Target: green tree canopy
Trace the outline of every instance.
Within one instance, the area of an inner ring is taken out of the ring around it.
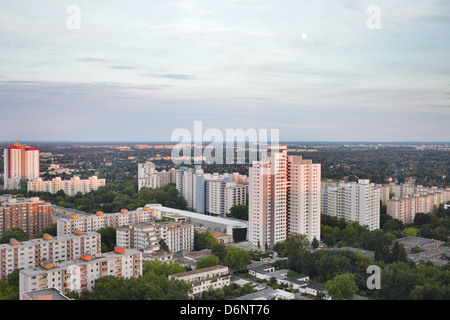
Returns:
[[[337,275],[331,280],[326,283],[326,289],[333,300],[343,300],[343,299],[347,300],[352,299],[354,295],[357,291],[357,287],[354,280],[351,274],[346,273],[346,274]]]

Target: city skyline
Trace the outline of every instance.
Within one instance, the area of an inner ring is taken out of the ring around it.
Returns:
[[[79,0],[31,3],[22,0],[5,4],[0,11],[1,70],[0,75],[0,141],[23,141],[170,141],[171,133],[178,128],[192,129],[194,121],[202,120],[205,128],[217,128],[223,132],[231,128],[280,129],[280,141],[341,141],[396,142],[400,141],[437,142],[448,140],[450,111],[449,51],[446,28],[450,19],[450,4],[443,1],[350,1],[316,1],[309,3],[241,0],[229,0],[218,3],[209,1],[128,1],[88,2]],[[379,28],[370,29],[371,5],[380,9]],[[79,29],[70,28],[74,12],[72,6],[79,9]]]

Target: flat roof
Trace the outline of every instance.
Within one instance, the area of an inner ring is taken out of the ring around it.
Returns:
[[[72,265],[80,265],[89,264],[95,262],[101,262],[116,257],[133,254],[137,253],[142,254],[142,252],[136,249],[125,249],[125,253],[117,253],[113,251],[112,252],[102,253],[100,257],[96,258],[93,254],[92,260],[86,261],[80,259],[74,260],[67,260],[62,262],[57,266],[51,269],[45,269],[41,266],[24,269],[20,270],[20,273],[24,274],[28,276],[38,275],[43,273],[47,273],[51,272],[60,271]]]
[[[190,271],[188,271],[176,274],[173,274],[172,277],[181,277],[198,274],[202,273],[207,272],[213,271],[225,268],[228,268],[225,266],[219,265],[215,265],[217,266],[214,266],[198,269]]]
[[[217,217],[199,213],[183,210],[176,209],[163,206],[159,204],[150,204],[149,206],[153,209],[157,210],[161,210],[163,212],[175,214],[182,216],[206,221],[210,222],[224,225],[229,226],[236,226],[247,227],[248,224],[247,221],[222,217]]]

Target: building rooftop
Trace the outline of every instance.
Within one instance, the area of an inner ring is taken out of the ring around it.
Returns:
[[[213,266],[205,268],[198,269],[190,271],[180,273],[176,274],[173,274],[172,277],[178,277],[176,278],[199,274],[207,272],[216,271],[227,267],[220,265],[216,265],[218,266]]]
[[[123,253],[117,253],[113,251],[111,252],[104,253],[97,255],[92,255],[92,259],[88,261],[80,260],[82,259],[64,261],[60,263],[53,263],[54,267],[50,269],[46,269],[40,266],[21,270],[20,273],[24,274],[28,276],[38,275],[44,273],[48,273],[51,269],[51,272],[60,271],[70,266],[77,265],[82,265],[89,264],[93,262],[99,262],[106,261],[115,257],[132,254],[142,254],[142,252],[136,249],[125,249]]]
[[[279,289],[268,288],[263,290],[245,295],[240,297],[238,297],[234,300],[271,300],[275,298],[288,299],[293,299],[294,295],[295,294]]]
[[[1,244],[0,245],[0,250],[4,249],[8,249],[12,247],[27,247],[39,245],[43,243],[49,242],[60,241],[66,241],[72,239],[72,238],[90,236],[100,236],[100,234],[96,232],[92,231],[88,231],[90,232],[83,232],[83,234],[79,235],[74,234],[74,233],[58,236],[53,236],[52,239],[48,240],[44,238],[34,239],[22,242],[19,242],[19,244],[14,246],[9,243]]]
[[[24,293],[23,295],[27,297],[28,299],[33,300],[70,300],[69,298],[65,296],[62,292],[54,288],[48,288],[50,289],[46,289],[28,292]]]
[[[406,237],[394,240],[394,242],[399,242],[404,245],[410,247],[424,247],[424,246],[436,244],[440,245],[444,244],[441,241],[437,240],[424,238],[409,236],[410,237]]]

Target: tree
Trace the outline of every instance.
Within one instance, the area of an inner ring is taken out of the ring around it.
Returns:
[[[0,244],[5,243],[9,243],[10,239],[13,238],[20,242],[26,241],[29,240],[26,234],[22,229],[18,228],[14,228],[5,231],[0,239]]]
[[[347,300],[352,299],[357,290],[357,287],[353,278],[351,274],[346,273],[346,274],[337,275],[331,280],[326,283],[326,289],[331,296],[335,300],[341,300],[345,299]]]
[[[230,208],[230,213],[226,216],[247,221],[248,219],[248,206],[246,205],[235,205]]]
[[[416,213],[414,217],[414,222],[413,222],[415,226],[426,224],[430,222],[431,220],[430,216],[428,214],[422,213]]]
[[[393,262],[398,261],[407,262],[408,260],[406,251],[403,245],[398,242],[395,242],[393,246],[392,253],[392,260]]]
[[[284,241],[283,246],[283,254],[287,257],[288,263],[288,267],[300,273],[301,271],[301,261],[306,252],[309,252],[309,247],[310,245],[308,240],[305,235],[295,233],[291,233]]]
[[[101,236],[101,243],[102,241],[101,250],[103,252],[108,252],[113,251],[116,244],[116,229],[113,227],[105,227],[98,230],[97,231]]]
[[[211,249],[211,253],[217,257],[220,261],[224,261],[227,250],[226,245],[221,243],[215,243]]]
[[[311,243],[312,250],[313,248],[314,250],[318,248],[319,246],[319,242],[316,238],[315,236],[313,240]]]
[[[196,269],[199,269],[214,266],[219,265],[223,264],[222,263],[217,256],[213,255],[209,255],[204,258],[198,261],[196,267]]]
[[[196,250],[211,249],[217,242],[216,238],[208,231],[204,232],[201,233],[196,230],[194,230],[194,250]]]
[[[246,268],[251,262],[250,254],[245,250],[240,248],[234,247],[233,247],[228,248],[228,249],[223,262],[227,266],[233,270],[238,271],[240,271]]]

